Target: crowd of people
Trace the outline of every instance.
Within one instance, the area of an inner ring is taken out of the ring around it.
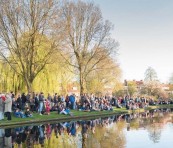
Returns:
[[[171,103],[169,102],[165,102],[161,99],[155,101],[151,98],[143,97],[133,97],[127,96],[123,97],[109,96],[97,96],[93,94],[84,94],[79,97],[75,96],[75,94],[68,95],[64,96],[62,95],[58,95],[56,92],[54,95],[48,94],[46,97],[43,92],[37,93],[33,92],[33,93],[24,94],[26,93],[19,94],[17,95],[12,92],[10,93],[4,94],[0,93],[0,120],[4,119],[4,112],[7,119],[7,120],[11,120],[11,112],[13,112],[16,117],[24,118],[33,116],[32,112],[37,112],[41,115],[49,115],[52,111],[56,111],[60,114],[72,115],[73,114],[69,111],[72,109],[72,110],[76,110],[88,112],[93,111],[102,111],[106,110],[111,111],[113,110],[113,106],[119,108],[125,107],[126,109],[131,110],[148,107],[146,106],[150,105],[155,105],[159,103]]]

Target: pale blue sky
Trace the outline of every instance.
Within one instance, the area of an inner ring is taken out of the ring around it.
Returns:
[[[146,69],[150,66],[154,68],[158,74],[158,78],[163,82],[169,81],[169,78],[173,72],[173,0],[93,0],[95,4],[100,6],[102,13],[104,18],[110,20],[114,25],[114,30],[111,35],[120,43],[119,52],[119,57],[118,55],[120,65],[123,71],[123,79],[134,79],[139,80],[144,78],[144,73]],[[84,0],[87,1],[92,1],[90,0]]]

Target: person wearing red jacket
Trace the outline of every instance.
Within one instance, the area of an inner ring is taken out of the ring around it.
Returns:
[[[50,108],[51,110],[50,103],[50,102],[47,98],[45,101],[45,106],[46,112],[49,116],[50,112]]]
[[[5,96],[4,95],[0,95],[0,120],[4,119],[4,106]]]

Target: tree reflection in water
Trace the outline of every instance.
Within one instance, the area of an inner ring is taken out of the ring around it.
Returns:
[[[133,120],[131,120],[130,125],[131,129],[135,129],[138,130],[140,128],[146,129],[148,131],[150,140],[154,142],[154,143],[158,143],[160,141],[162,130],[165,124],[173,121],[171,115],[172,117],[171,111],[172,113],[171,109],[163,109],[159,110],[159,109],[157,110],[151,110],[150,112],[148,111],[144,113],[141,113],[136,116],[139,118],[133,118],[133,114],[131,114]]]
[[[154,143],[158,143],[160,141],[161,135],[162,130],[164,126],[167,122],[172,122],[172,119],[170,113],[171,110],[167,109],[163,110],[156,110],[158,111],[154,114],[153,118],[150,119],[150,123],[147,128],[147,129],[149,133],[149,137]]]
[[[116,148],[124,148],[126,145],[126,140],[124,132],[125,128],[127,131],[132,130],[137,130],[141,128],[147,130],[149,134],[149,138],[155,143],[159,142],[163,126],[168,122],[173,122],[172,117],[169,110],[156,110],[151,112],[139,113],[135,113],[128,115],[121,115],[98,119],[85,121],[69,122],[50,124],[35,126],[17,127],[13,129],[0,129],[0,147],[10,147],[14,146],[14,148],[42,148],[40,147],[49,148],[107,148],[111,147]]]
[[[114,120],[116,118],[105,118],[105,119],[98,121],[100,120],[94,120],[90,122],[90,126],[87,128],[90,129],[87,133],[85,133],[83,138],[86,140],[83,140],[84,144],[83,145],[84,148],[106,148],[110,147],[119,148],[124,147],[125,143],[125,136],[123,132],[123,130],[125,126],[125,122],[119,122],[115,123]],[[98,126],[95,126],[96,125]]]

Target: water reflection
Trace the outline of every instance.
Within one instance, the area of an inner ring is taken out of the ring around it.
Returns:
[[[67,147],[74,148],[107,148],[111,147],[114,148],[118,148],[133,147],[132,144],[129,146],[130,141],[128,135],[134,136],[134,131],[138,131],[140,134],[140,130],[145,130],[148,134],[149,139],[154,143],[159,143],[162,134],[162,130],[168,122],[172,123],[172,115],[171,110],[153,110],[153,111],[142,113],[137,113],[122,115],[114,116],[106,118],[101,118],[93,120],[72,122],[67,122],[50,124],[33,126],[18,127],[11,129],[10,128],[6,129],[0,129],[0,147],[12,148],[10,147],[19,148],[38,148],[42,147],[47,148],[69,148]],[[144,142],[146,140],[144,136]],[[138,138],[136,136],[136,141]]]

